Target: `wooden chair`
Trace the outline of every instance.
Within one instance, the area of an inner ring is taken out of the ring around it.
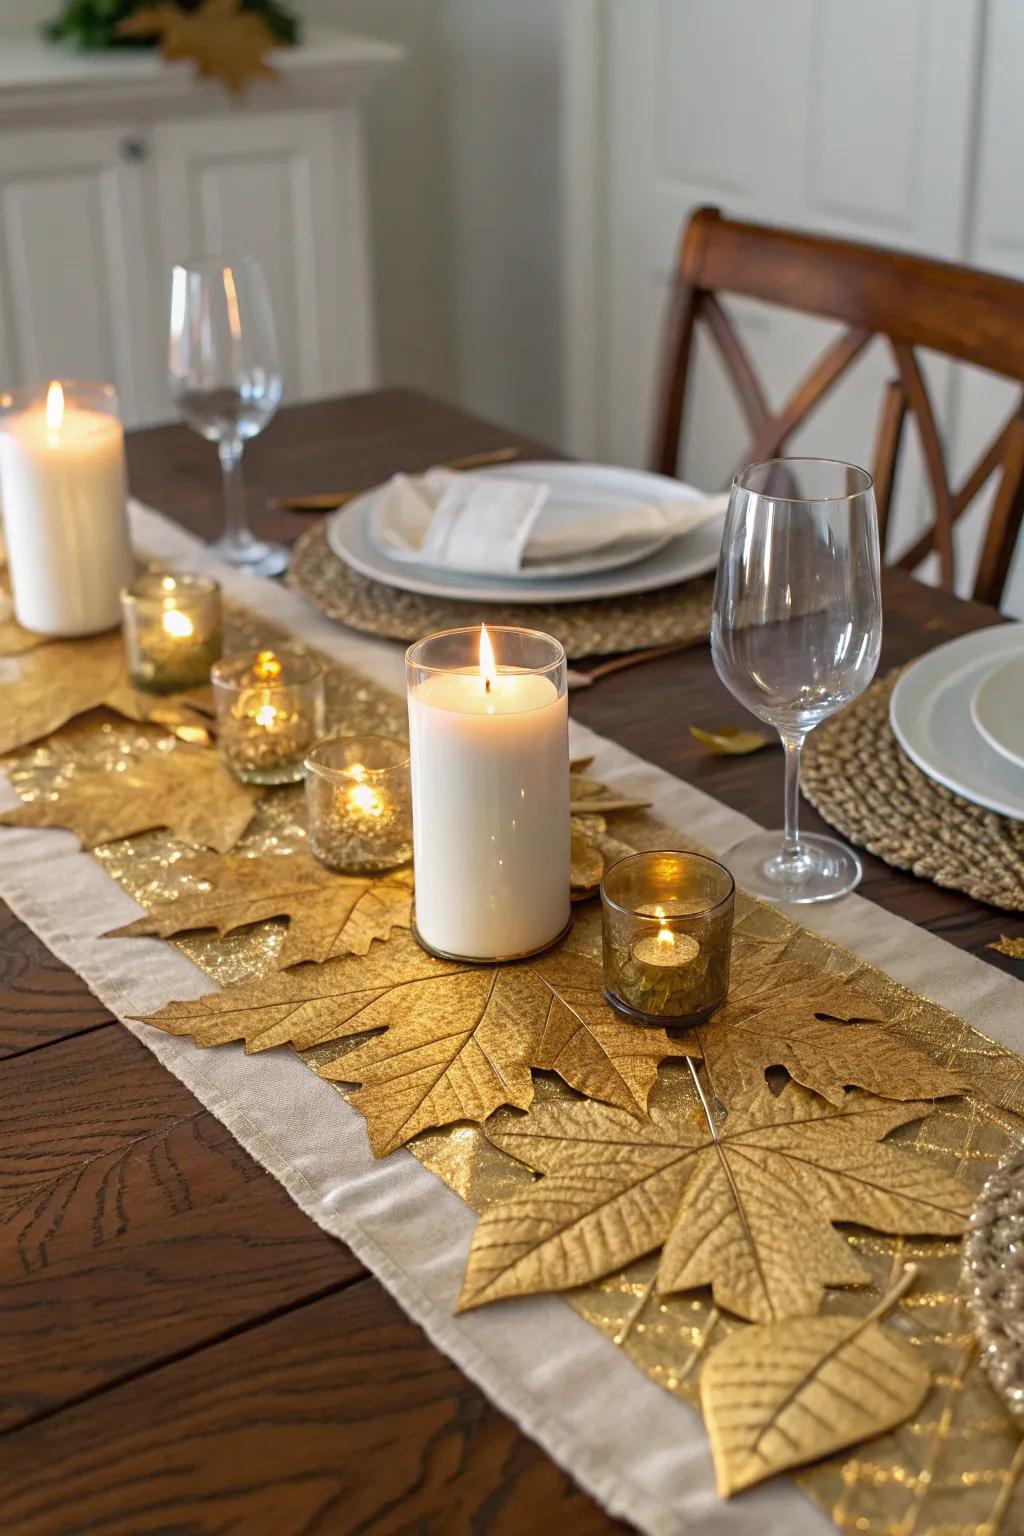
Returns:
[[[704,325],[719,352],[752,435],[743,464],[782,454],[790,437],[876,337],[890,349],[897,373],[884,389],[874,453],[874,473],[883,552],[906,418],[911,416],[919,436],[934,513],[934,523],[897,562],[912,571],[931,550],[937,551],[942,585],[951,589],[954,578],[953,526],[993,475],[998,479],[973,591],[978,600],[999,604],[1024,512],[1024,389],[1008,419],[959,487],[950,485],[940,431],[916,350],[920,346],[1024,384],[1024,282],[879,247],[727,219],[712,207],[695,212],[683,234],[673,300],[666,330],[652,467],[676,475],[693,339],[698,322]],[[780,408],[772,409],[741,339],[718,299],[720,293],[735,294],[840,322],[846,326]]]

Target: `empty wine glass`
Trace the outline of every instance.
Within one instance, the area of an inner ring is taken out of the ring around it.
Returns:
[[[285,547],[255,538],[248,525],[241,465],[244,443],[264,429],[274,415],[281,400],[282,384],[272,309],[263,273],[256,259],[246,256],[229,260],[212,257],[177,265],[173,268],[169,344],[169,375],[172,398],[184,421],[208,440],[217,443],[223,476],[225,512],[225,533],[211,546],[222,560],[252,573],[274,576],[286,568],[289,559]]]
[[[862,469],[832,460],[780,459],[748,467],[734,479],[715,587],[712,624],[712,654],[719,677],[742,704],[779,731],[785,751],[785,830],[751,836],[732,849],[726,859],[738,883],[755,894],[777,901],[805,903],[836,897],[857,886],[863,870],[856,853],[831,837],[801,834],[798,827],[799,763],[803,741],[813,726],[861,693],[875,673],[880,650],[882,620],[877,517],[872,478]]]

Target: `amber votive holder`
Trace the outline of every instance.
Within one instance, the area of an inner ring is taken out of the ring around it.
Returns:
[[[276,785],[301,781],[306,753],[324,735],[324,666],[306,653],[268,650],[232,656],[216,663],[211,672],[217,720],[219,750],[225,766],[240,781],[262,785]]]
[[[704,1020],[723,1004],[728,994],[735,896],[734,878],[722,864],[700,855],[679,851],[653,851],[628,855],[607,869],[601,883],[605,994],[615,1009],[641,1025],[692,1024]]]
[[[316,744],[305,758],[305,790],[310,847],[315,856],[330,869],[353,873],[385,871],[407,863],[412,857],[412,816],[409,744],[379,735],[328,738]]]
[[[207,576],[146,572],[121,591],[120,597],[127,668],[132,686],[143,691],[164,694],[181,692],[208,685],[212,666],[219,660],[222,650],[222,604],[219,583]]]

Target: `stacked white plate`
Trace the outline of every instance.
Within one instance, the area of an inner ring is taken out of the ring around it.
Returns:
[[[609,598],[656,590],[716,569],[724,519],[723,512],[676,538],[657,535],[625,541],[564,560],[497,577],[436,568],[392,557],[375,536],[375,512],[386,487],[380,485],[353,500],[328,518],[327,535],[331,549],[341,560],[361,574],[391,587],[432,596],[484,603],[544,604]],[[692,500],[703,493],[670,478],[636,470],[596,464],[519,461],[472,471],[476,475],[542,483],[549,488],[548,506],[558,516],[585,505],[628,506],[641,502],[657,504],[679,498]]]
[[[921,657],[902,674],[891,696],[890,721],[900,746],[923,772],[964,798],[1013,819],[1024,821],[1024,624],[1007,624],[972,633],[943,645]]]

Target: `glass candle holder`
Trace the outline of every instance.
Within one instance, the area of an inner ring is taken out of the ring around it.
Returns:
[[[318,661],[304,653],[268,650],[231,657],[216,663],[211,671],[218,726],[218,741],[221,757],[230,772],[245,782],[264,785],[284,784],[302,780],[305,755],[324,732],[324,669]]]
[[[570,921],[570,832],[568,726],[565,653],[557,639],[529,629],[478,627],[441,632],[417,643],[406,653],[413,803],[416,935],[425,948],[441,957],[480,962],[519,959],[548,947],[560,937]]]
[[[407,862],[412,855],[412,819],[409,747],[398,740],[374,736],[333,738],[318,742],[305,759],[305,789],[310,845],[315,856],[328,867],[343,872],[372,872],[390,869]]]
[[[154,693],[173,693],[203,686],[209,682],[211,669],[222,652],[222,605],[219,585],[211,578],[201,576],[146,573],[121,592],[121,602],[124,640],[130,681],[137,688]]]
[[[606,871],[601,884],[605,992],[613,1007],[638,1023],[663,1025],[701,1022],[722,1005],[728,993],[735,893],[735,885],[729,870],[715,861],[689,852],[659,851],[633,854],[618,861]]]

